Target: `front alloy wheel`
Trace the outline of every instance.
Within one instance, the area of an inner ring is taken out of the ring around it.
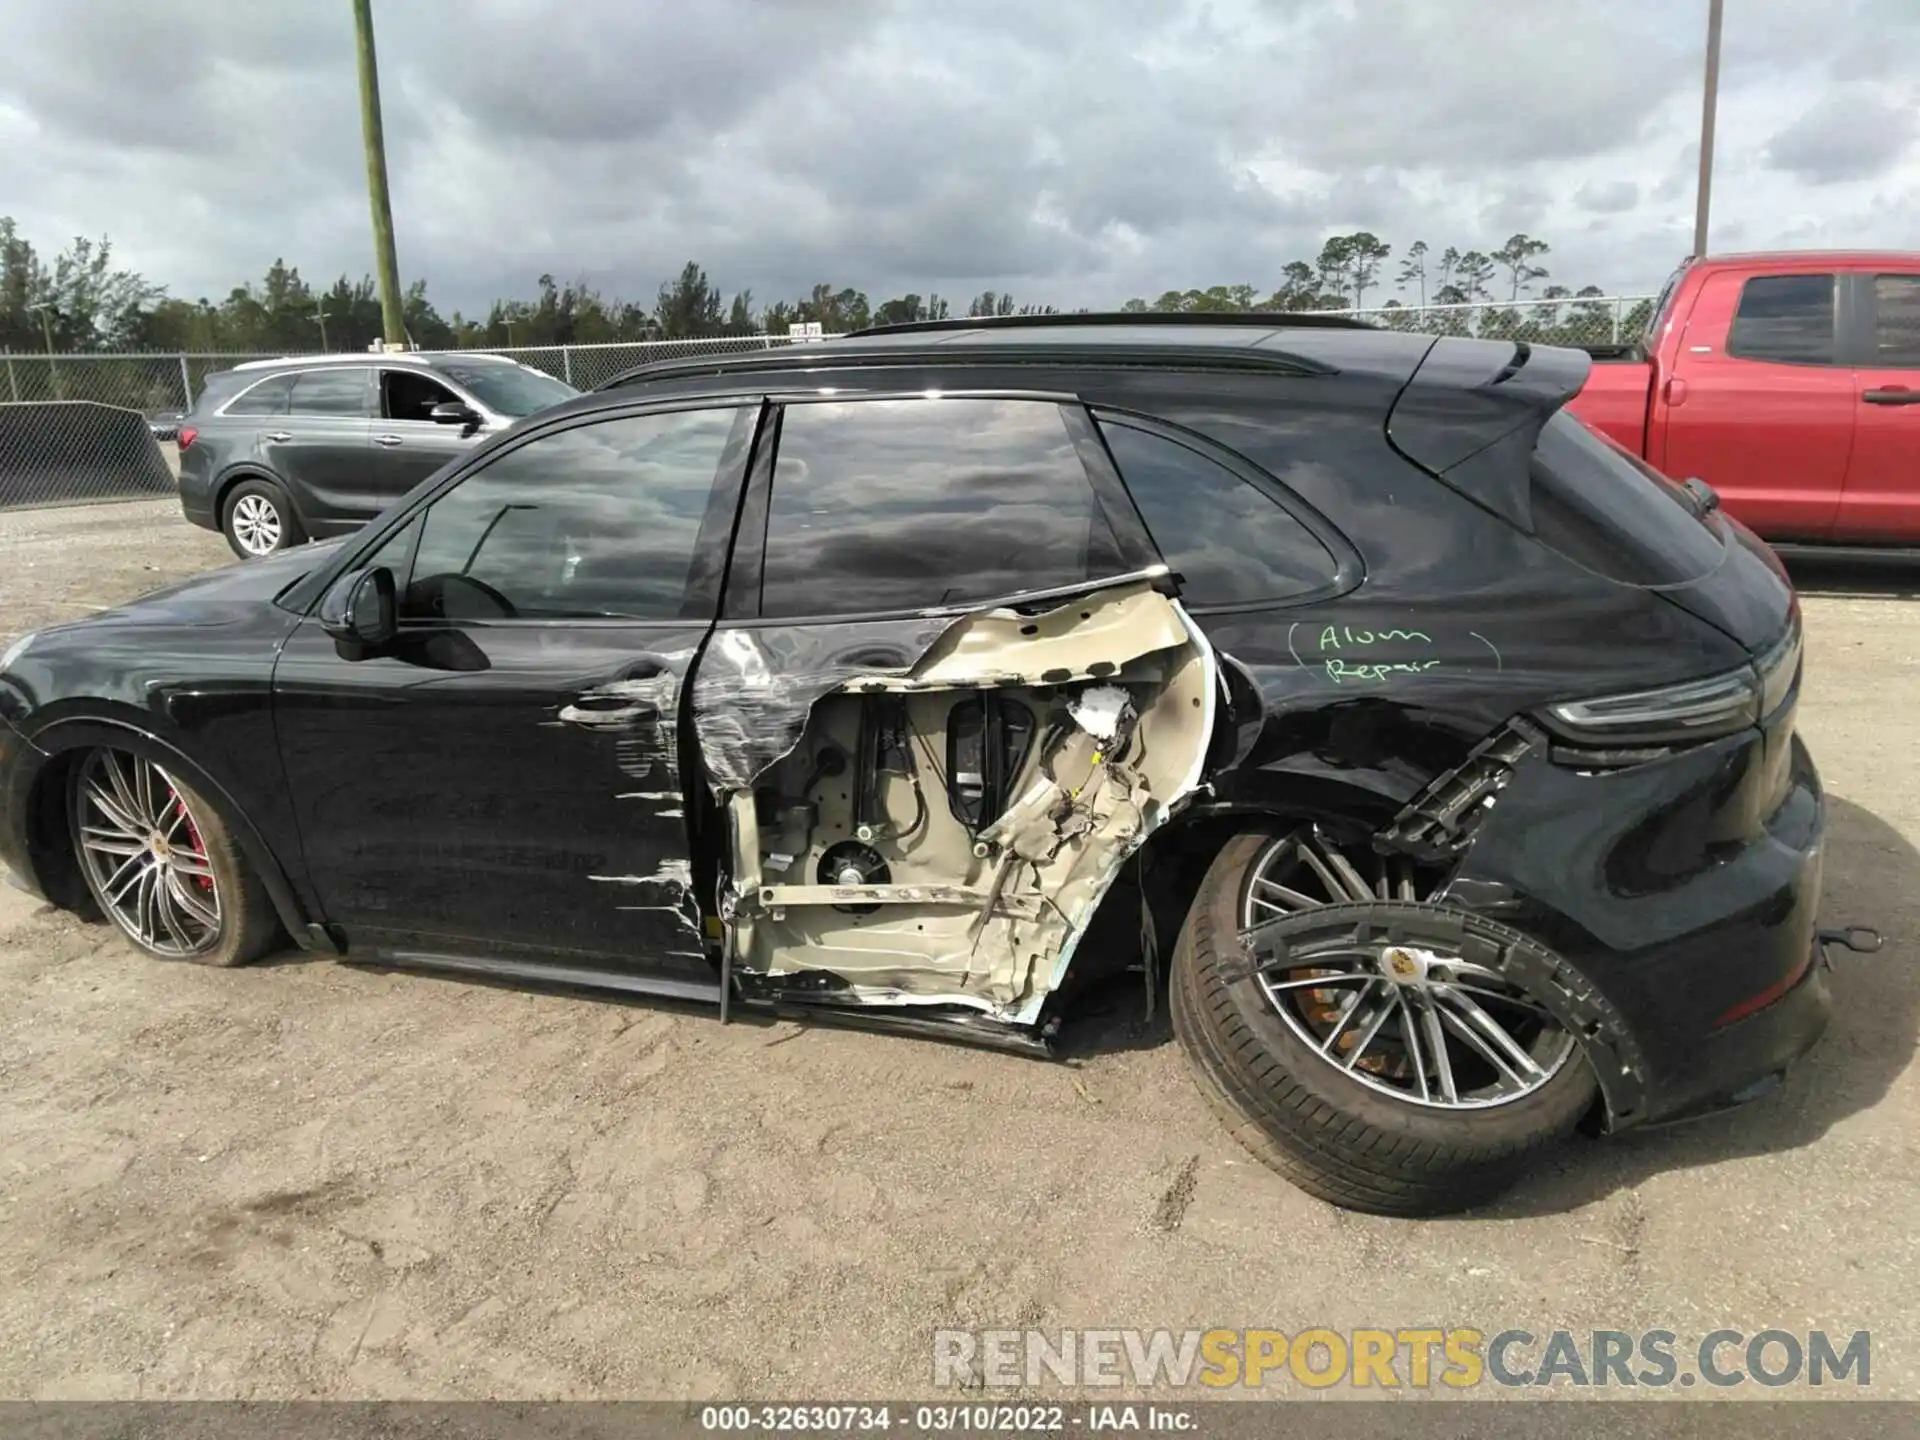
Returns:
[[[241,965],[266,950],[280,934],[277,917],[259,879],[246,867],[215,809],[163,766],[131,752],[101,748],[85,753],[72,769],[70,816],[75,851],[89,890],[103,913],[145,953],[160,959],[224,966]]]
[[[148,760],[105,749],[91,752],[82,763],[79,782],[79,850],[91,889],[107,914],[142,948],[169,959],[193,958],[217,946],[222,930],[222,899],[199,823],[168,773]]]

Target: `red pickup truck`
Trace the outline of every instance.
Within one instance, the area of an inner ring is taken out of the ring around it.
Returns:
[[[1671,276],[1654,309],[1643,343],[1618,360],[1601,356],[1570,408],[1588,423],[1678,481],[1698,477],[1717,491],[1726,509],[1770,541],[1809,546],[1920,547],[1920,253],[1803,252],[1721,256],[1689,261]]]

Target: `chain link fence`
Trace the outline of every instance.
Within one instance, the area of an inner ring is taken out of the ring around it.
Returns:
[[[486,353],[502,355],[543,371],[583,391],[590,390],[635,367],[662,360],[701,355],[783,348],[794,342],[783,336],[750,335],[729,337],[583,345],[491,348]]]
[[[136,410],[86,401],[0,402],[0,509],[169,496],[176,494],[175,476],[145,418]]]
[[[1381,327],[1415,333],[1526,341],[1530,343],[1605,350],[1638,343],[1650,319],[1657,297],[1650,295],[1618,295],[1440,305],[1412,306],[1395,303],[1383,307],[1346,310],[1339,312]]]
[[[190,409],[208,374],[254,360],[301,357],[305,352],[277,352],[24,354],[0,351],[0,403],[51,401],[88,401],[136,410],[153,419],[177,415]],[[483,353],[504,355],[545,372],[586,391],[625,371],[654,361],[691,355],[774,348],[792,343],[785,337],[754,336],[557,346],[485,347]]]

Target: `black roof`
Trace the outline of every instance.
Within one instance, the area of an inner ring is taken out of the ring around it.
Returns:
[[[1338,316],[1306,314],[1124,314],[996,317],[881,327],[832,340],[721,354],[711,353],[653,362],[612,377],[598,388],[602,391],[674,377],[906,364],[1081,364],[1258,370],[1299,375],[1366,374],[1405,381],[1435,341],[1431,336],[1378,329]]]
[[[1119,311],[1035,314],[958,318],[905,322],[868,327],[852,333],[851,338],[878,335],[987,329],[996,330],[1100,326],[1165,326],[1186,328],[1218,326],[1272,330],[1278,324],[1288,328],[1377,329],[1375,325],[1334,312],[1199,312]]]

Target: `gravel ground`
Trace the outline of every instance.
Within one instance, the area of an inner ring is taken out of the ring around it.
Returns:
[[[1920,1074],[1912,1064],[1920,1010],[1920,766],[1910,744],[1920,700],[1920,613],[1896,584],[1828,575],[1808,583],[1809,680],[1801,721],[1834,797],[1827,918],[1882,928],[1886,954],[1839,961],[1830,1037],[1780,1092],[1732,1118],[1566,1149],[1497,1208],[1463,1219],[1407,1224],[1322,1207],[1246,1158],[1206,1111],[1166,1033],[1117,1016],[1083,1030],[1073,1063],[1052,1065],[904,1039],[762,1024],[394,975],[292,957],[233,973],[143,962],[111,935],[0,889],[0,1397],[685,1397],[905,1395],[930,1392],[929,1330],[936,1325],[1252,1327],[1471,1325],[1484,1329],[1872,1330],[1874,1395],[1919,1398]],[[169,504],[0,513],[0,644],[18,631],[106,606],[227,558],[219,538],[185,526]]]

